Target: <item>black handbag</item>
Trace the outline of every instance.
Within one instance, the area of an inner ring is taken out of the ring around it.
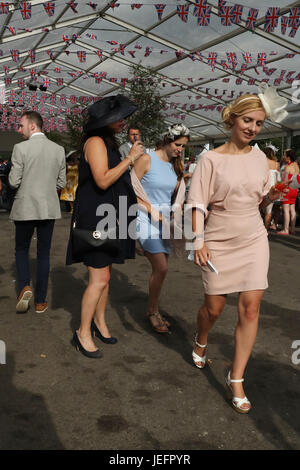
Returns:
[[[75,203],[75,206],[72,231],[72,237],[73,253],[75,258],[81,257],[83,255],[92,251],[100,251],[116,256],[120,252],[119,227],[119,221],[117,221],[116,227],[109,227],[106,231],[102,232],[96,230],[92,230],[77,228],[77,222],[79,203],[79,197]],[[113,198],[115,203],[114,191],[112,187]]]

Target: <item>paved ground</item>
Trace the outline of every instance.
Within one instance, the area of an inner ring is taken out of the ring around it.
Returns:
[[[56,223],[52,255],[52,266],[48,298],[51,308],[44,314],[36,314],[32,308],[26,315],[16,315],[15,310],[14,229],[6,213],[0,213],[0,339],[7,343],[6,365],[0,365],[0,449],[153,449],[161,450],[228,449],[300,449],[300,364],[293,364],[292,358],[300,360],[300,325],[299,266],[300,232],[289,238],[271,237],[270,287],[266,292],[263,300],[259,334],[246,374],[246,391],[253,405],[250,415],[239,415],[231,409],[225,397],[224,374],[233,356],[233,335],[236,319],[236,295],[229,296],[228,305],[209,337],[209,356],[213,363],[203,371],[196,369],[190,362],[197,309],[203,298],[199,269],[187,260],[170,259],[170,269],[161,301],[162,312],[172,321],[172,333],[161,336],[152,331],[145,318],[149,267],[145,258],[138,256],[136,260],[113,269],[108,310],[108,321],[112,333],[120,339],[115,346],[99,344],[105,354],[101,360],[89,360],[76,351],[70,344],[73,330],[79,326],[80,301],[87,279],[85,267],[81,265],[64,267],[65,250],[69,227],[69,214],[63,213],[63,219]],[[299,339],[299,354],[290,346]],[[34,240],[31,249],[34,256],[35,246]]]

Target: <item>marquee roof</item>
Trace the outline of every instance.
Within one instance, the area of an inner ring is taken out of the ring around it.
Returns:
[[[159,19],[155,0],[140,4],[119,0],[116,5],[98,0],[76,2],[75,12],[65,0],[55,1],[55,13],[49,17],[45,10],[45,1],[31,0],[31,18],[23,19],[20,8],[24,2],[10,2],[8,13],[0,15],[0,81],[8,77],[12,80],[6,87],[6,104],[14,91],[13,97],[20,96],[22,80],[25,80],[26,99],[30,98],[29,84],[37,85],[37,105],[44,94],[44,114],[54,121],[62,119],[68,108],[74,107],[74,99],[85,105],[98,96],[120,93],[130,77],[130,66],[139,63],[162,77],[161,93],[167,100],[166,121],[170,123],[182,121],[191,129],[192,135],[202,141],[224,138],[225,133],[221,124],[221,109],[241,92],[256,93],[258,84],[265,79],[272,85],[277,84],[278,93],[289,100],[289,117],[278,125],[267,121],[262,136],[267,137],[297,132],[300,128],[300,117],[295,78],[300,82],[300,52],[298,27],[300,19],[296,19],[294,37],[290,25],[284,30],[285,18],[290,18],[292,13],[300,11],[300,2],[261,0],[242,1],[243,13],[239,24],[223,25],[219,15],[218,0],[207,1],[206,6],[211,6],[210,23],[206,26],[199,26],[193,12],[200,0],[195,1],[165,0],[161,19]],[[280,7],[278,24],[274,29],[266,27],[266,12],[271,7]],[[250,31],[246,21],[253,8],[259,10],[254,30]],[[189,7],[186,23],[178,16],[177,7],[184,6]],[[15,62],[11,51],[18,51],[19,60]],[[47,91],[40,91],[39,86],[47,83]],[[226,6],[233,7],[235,2],[224,2]],[[35,57],[30,58],[29,51],[34,51]],[[213,53],[217,54],[216,62],[211,58]],[[56,94],[56,104],[50,98]],[[85,53],[85,58],[80,56],[80,52]]]

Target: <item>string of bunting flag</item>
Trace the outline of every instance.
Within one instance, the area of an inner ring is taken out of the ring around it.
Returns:
[[[260,13],[260,9],[246,6],[239,4],[229,4],[223,0],[218,0],[218,15],[222,26],[229,27],[235,25],[239,25],[243,21],[245,22],[244,26],[251,31],[254,31]],[[264,31],[272,33],[279,25],[281,34],[285,35],[290,27],[289,37],[295,37],[300,25],[300,6],[290,8],[289,15],[280,15],[280,7],[270,6],[265,12],[263,25]],[[206,27],[210,25],[212,10],[211,5],[207,3],[207,0],[195,0],[195,4],[173,4],[176,8],[176,15],[182,22],[187,23],[191,13],[196,19],[198,27]],[[0,15],[9,14],[10,8],[20,11],[21,17],[24,21],[31,19],[32,13],[32,7],[31,2],[24,1],[20,1],[18,6],[8,2],[0,2]],[[126,5],[130,7],[132,11],[148,6],[154,7],[158,16],[158,21],[162,21],[166,6],[173,6],[165,4],[130,3],[126,4],[122,3],[122,8]],[[45,13],[50,17],[55,15],[56,1],[42,3]],[[64,3],[72,10],[74,14],[79,14],[80,2],[69,1]],[[98,4],[90,1],[82,3],[91,7],[93,11],[97,10]],[[113,9],[118,8],[121,4],[112,0],[106,4]],[[4,26],[14,35],[17,29],[12,25]]]

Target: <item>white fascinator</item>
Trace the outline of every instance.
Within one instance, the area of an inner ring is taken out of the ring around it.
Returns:
[[[288,116],[288,112],[285,109],[288,103],[287,99],[279,95],[274,87],[270,87],[264,82],[259,85],[259,91],[258,95],[268,116],[272,121],[277,123],[280,122]]]
[[[175,140],[177,138],[184,136],[188,136],[190,132],[188,128],[182,124],[175,124],[173,125],[168,127],[168,131],[163,135]]]

